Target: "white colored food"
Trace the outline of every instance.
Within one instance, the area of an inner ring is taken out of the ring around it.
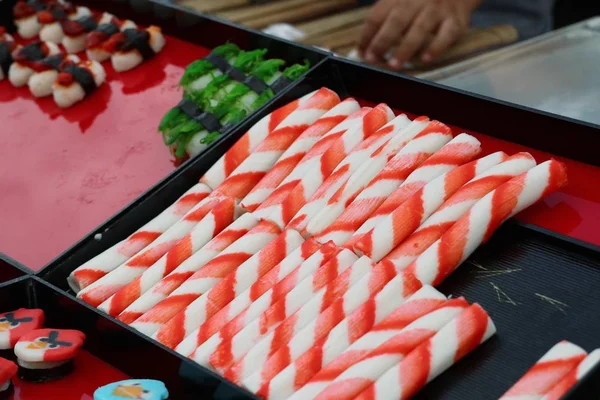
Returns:
[[[137,49],[126,52],[116,52],[112,57],[112,64],[114,69],[119,72],[130,70],[138,66],[143,62],[143,58]],[[147,30],[150,36],[149,40],[149,44],[153,51],[156,53],[160,52],[166,43],[166,41],[159,27],[154,26],[150,26]]]
[[[62,45],[64,46],[68,53],[76,53],[84,51],[86,48],[86,38],[87,34],[83,34],[71,37],[69,36],[65,36],[62,41]]]
[[[78,82],[75,82],[71,85],[67,87],[59,84],[56,81],[53,87],[53,97],[56,104],[62,108],[67,108],[84,99],[85,95],[85,91]],[[94,79],[97,88],[106,80],[106,74],[104,69],[101,64],[95,61],[82,62],[81,66],[84,66],[90,70],[94,78]]]
[[[39,73],[35,73],[29,78],[28,85],[31,92],[35,97],[43,97],[51,95],[53,92],[53,86],[56,79],[58,75],[58,71],[53,69],[45,71]],[[80,62],[80,58],[75,55],[70,55],[65,58],[76,63]]]
[[[99,62],[103,62],[109,59],[111,56],[110,52],[108,52],[100,48],[96,49],[90,49],[86,50],[86,52],[88,59]]]
[[[80,18],[85,17],[92,15],[92,14],[89,8],[80,6],[76,8],[76,12],[69,16],[68,18],[71,20],[76,20]]]
[[[33,370],[50,369],[58,367],[65,364],[71,360],[67,360],[52,362],[41,361],[37,362],[29,361],[25,361],[19,358],[17,361],[18,365],[26,369]]]
[[[41,25],[37,19],[37,17],[35,14],[28,17],[22,18],[15,20],[15,25],[17,26],[18,34],[25,39],[29,39],[33,38],[38,35],[41,29]]]
[[[53,22],[48,24],[44,24],[41,29],[39,35],[41,40],[58,44],[60,44],[64,37],[63,30],[59,22]]]

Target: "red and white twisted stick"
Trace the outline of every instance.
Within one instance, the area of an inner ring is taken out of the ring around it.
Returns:
[[[594,367],[600,363],[600,349],[596,349],[589,354],[577,367],[570,372],[547,392],[541,400],[560,400],[567,392],[587,375]]]
[[[376,261],[380,260],[409,236],[451,196],[463,186],[477,175],[500,163],[505,157],[505,153],[498,152],[463,165],[449,172],[442,175],[428,183],[412,195],[400,206],[386,217],[382,219],[380,223],[356,241],[353,247],[355,252],[367,255]]]
[[[177,267],[234,221],[237,216],[235,199],[225,198],[210,211],[196,226],[162,257],[140,275],[101,304],[98,308],[112,316],[117,316],[149,289]]]
[[[259,218],[269,220],[281,226],[286,226],[299,210],[332,175],[336,176],[340,173],[346,173],[350,166],[360,164],[360,159],[364,159],[391,138],[397,127],[403,126],[409,122],[408,118],[403,115],[391,120],[394,115],[390,108],[384,104],[380,104],[368,112],[357,126],[345,132],[321,157],[318,164],[313,166],[296,184],[293,188],[286,190],[285,196],[277,191],[273,193],[272,198],[266,200],[264,206],[258,208],[255,213]]]
[[[195,206],[180,220],[168,229],[149,245],[139,252],[134,256],[106,275],[88,286],[79,292],[77,297],[91,305],[96,307],[126,285],[142,274],[145,270],[151,266],[172,248],[188,233],[215,207],[225,198],[218,196],[211,196],[201,201]]]
[[[143,294],[122,312],[119,314],[118,319],[125,323],[130,324],[165,298],[175,290],[197,271],[203,267],[221,252],[238,239],[244,235],[258,224],[258,220],[248,213],[241,216],[223,230],[214,238],[199,250],[193,254],[176,268]]]
[[[263,301],[270,306],[276,297],[288,292],[308,275],[317,270],[319,266],[323,264],[340,251],[333,243],[322,245],[313,240],[307,240],[302,246],[301,251],[302,259],[297,259],[296,254],[292,254],[258,280],[254,284],[199,327],[196,334],[196,344],[195,350],[232,321],[241,315],[249,316],[249,309],[255,301]],[[271,294],[268,299],[258,300],[271,290]],[[187,353],[181,353],[187,356],[191,355],[194,351]],[[265,306],[263,311],[269,307]],[[254,313],[254,317],[259,315]],[[274,289],[276,293],[272,293]]]
[[[426,184],[439,176],[452,170],[472,160],[480,153],[481,149],[479,141],[467,134],[460,134],[448,143],[424,162],[414,171],[405,180],[371,215],[360,227],[352,237],[346,242],[345,247],[352,248],[353,244],[360,238],[362,234],[366,233],[376,226],[383,219],[398,207],[404,203],[407,199]]]
[[[218,366],[223,365],[231,365],[233,361],[232,346],[237,346],[233,336],[245,330],[239,337],[257,341],[261,334],[285,319],[286,314],[290,315],[310,299],[312,295],[347,269],[358,259],[352,252],[346,249],[336,249],[332,252],[330,248],[324,246],[320,251],[316,253],[307,260],[293,273],[267,291],[255,301],[244,311],[198,347],[190,357],[200,364],[207,366],[211,362]],[[253,346],[249,345],[245,352]],[[243,344],[249,343],[242,340]],[[242,353],[244,349],[237,352]]]
[[[155,333],[154,338],[166,346],[173,349],[187,337],[207,319],[229,303],[238,294],[242,292],[258,279],[298,248],[304,241],[298,233],[292,230],[286,230],[232,271],[214,286],[192,302],[171,319]],[[194,350],[196,346],[192,346],[190,352]]]
[[[226,278],[222,282],[193,303],[185,311],[187,318],[196,310],[192,326],[199,325],[178,344],[175,350],[184,355],[190,355],[202,342],[201,328],[221,311],[225,311],[240,296],[247,299],[248,291],[264,277],[272,272],[276,273],[281,267],[286,270],[293,270],[318,250],[319,246],[316,241],[311,240],[303,241],[294,230],[285,230],[278,239],[272,242]],[[280,262],[275,263],[279,258]],[[291,247],[297,245],[295,249]]]
[[[505,182],[535,166],[535,161],[529,153],[517,153],[501,163],[478,175],[462,187],[452,196],[412,234],[384,258],[393,262],[398,270],[403,269],[438,239],[481,198]]]
[[[330,385],[337,386],[337,382],[349,376],[345,372],[370,356],[375,356],[380,354],[397,355],[399,360],[422,342],[427,339],[437,331],[436,326],[445,324],[448,320],[453,318],[469,305],[462,299],[454,299],[447,302],[445,296],[430,286],[424,286],[386,318],[375,326],[367,333],[353,342],[349,347],[333,360],[328,358],[324,367],[311,379],[292,395],[289,399],[313,399]],[[386,353],[373,351],[385,344]],[[340,397],[345,392],[340,391]],[[450,318],[445,319],[448,313]],[[360,393],[361,389],[353,394]],[[347,392],[351,392],[350,386]],[[339,377],[344,374],[344,378]]]
[[[203,184],[196,184],[174,203],[126,239],[114,245],[77,268],[69,275],[68,282],[71,288],[77,293],[115,269],[130,258],[149,245],[174,224],[196,205],[210,194],[211,188]]]
[[[343,245],[352,235],[385,200],[393,191],[397,189],[416,168],[451,139],[450,133],[446,134],[430,134],[431,131],[436,132],[442,129],[432,129],[438,122],[434,121],[401,149],[369,183],[337,218],[325,228],[317,232],[315,226],[319,220],[319,216],[313,219],[306,230],[322,243],[332,239],[337,245]]]
[[[360,109],[358,102],[353,99],[348,99],[335,106],[304,131],[287,149],[268,172],[244,198],[240,204],[246,211],[253,211],[266,200],[290,173],[302,162],[307,162],[314,157],[314,153],[322,153],[341,133],[337,128],[346,118]]]
[[[438,376],[485,341],[495,334],[496,328],[487,313],[479,305],[475,304],[465,310],[447,324],[433,336],[420,345],[411,352],[399,363],[389,369],[355,398],[360,400],[375,399],[379,400],[388,399],[397,399],[404,400],[412,397],[426,384]],[[368,380],[370,371],[365,369],[363,378]]]
[[[390,140],[370,152],[371,146],[359,148],[354,156],[349,155],[346,159],[342,161],[317,190],[296,214],[288,226],[293,228],[303,233],[312,219],[317,217],[332,199],[350,197],[354,195],[354,191],[366,182],[373,178],[377,171],[378,167],[383,167],[387,161],[420,131],[426,127],[429,122],[426,117],[420,117],[405,126],[405,119],[403,115],[397,118],[399,123],[394,124],[395,129],[391,133]],[[353,183],[348,189],[347,194],[344,190],[345,186],[351,177]],[[337,194],[338,190],[342,190],[343,193]]]
[[[210,365],[214,368],[221,371],[225,368],[230,367],[223,376],[236,383],[240,382],[256,370],[249,369],[253,359],[259,361],[258,365],[262,365],[272,353],[271,344],[277,345],[281,341],[286,342],[299,330],[313,319],[315,315],[327,307],[370,270],[373,268],[373,263],[365,257],[356,261],[352,265],[306,300],[305,296],[302,303],[295,303],[295,299],[290,296],[286,296],[287,303],[270,308],[268,313],[263,314],[258,321],[260,330],[257,338],[253,335],[257,332],[253,329],[240,331],[232,340],[231,353],[232,357],[228,360],[214,360],[211,356]],[[222,363],[222,361],[228,361],[228,364]],[[236,364],[231,365],[230,360]],[[245,341],[243,345],[239,341]],[[218,365],[215,361],[219,361]]]
[[[130,325],[146,335],[152,335],[172,318],[187,307],[191,303],[214,286],[279,235],[281,233],[278,227],[267,222],[260,222],[248,232],[229,246],[190,277],[166,298],[154,306]]]
[[[265,116],[245,133],[205,174],[201,177],[200,182],[214,189],[221,185],[225,180],[275,129],[284,120],[293,112],[299,108],[303,107],[317,92],[317,90],[306,95],[299,99],[293,101]]]
[[[426,250],[403,271],[413,274],[424,284],[438,285],[451,273],[482,243],[486,241],[501,224],[509,218],[565,185],[567,181],[566,169],[562,163],[551,159],[510,180],[486,195],[480,200],[448,230],[445,234]]]
[[[499,400],[541,399],[547,393],[566,376],[572,371],[586,358],[587,354],[583,349],[567,341],[561,341],[554,346],[527,371]]]
[[[213,190],[214,194],[224,195],[238,199],[244,198],[269,171],[281,156],[306,129],[340,101],[339,96],[329,89],[322,88],[304,104],[300,106],[278,125],[277,129],[273,132],[228,176],[223,183]]]

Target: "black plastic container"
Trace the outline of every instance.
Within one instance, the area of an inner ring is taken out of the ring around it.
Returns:
[[[0,253],[0,284],[23,276],[33,274],[33,272],[15,260],[3,253]]]

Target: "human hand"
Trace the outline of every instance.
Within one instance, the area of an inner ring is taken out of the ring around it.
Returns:
[[[395,47],[387,65],[394,69],[401,69],[406,61],[414,57],[419,50],[423,49],[421,53],[421,61],[427,63],[431,61],[451,45],[468,29],[472,13],[482,0],[380,0],[373,8],[363,30],[359,44],[359,51],[363,59],[371,63],[380,62],[391,49]],[[426,43],[431,38],[430,43]]]

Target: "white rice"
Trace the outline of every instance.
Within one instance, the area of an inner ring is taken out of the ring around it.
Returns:
[[[64,46],[68,53],[76,53],[84,51],[86,48],[86,38],[87,34],[84,33],[80,35],[71,37],[69,36],[65,36],[62,41],[62,45]]]
[[[130,20],[125,20],[120,28],[121,32],[122,31],[126,29],[133,29],[137,28],[137,24],[134,22]]]
[[[39,73],[35,73],[29,78],[28,85],[31,92],[35,97],[43,97],[51,95],[53,92],[53,85],[58,75],[58,71],[53,69],[45,71]],[[70,55],[65,58],[76,63],[80,62],[80,58],[75,55]]]
[[[99,62],[103,62],[107,60],[111,57],[111,53],[99,48],[97,49],[90,49],[86,50],[86,52],[88,59],[93,60]]]
[[[43,25],[40,31],[39,35],[41,40],[58,44],[60,44],[64,37],[64,34],[61,26],[59,22],[54,22],[52,23]]]
[[[18,87],[22,87],[27,84],[29,79],[34,72],[31,68],[27,67],[13,61],[9,69],[8,76],[9,80],[13,86]]]
[[[81,6],[78,6],[75,13],[74,13],[68,17],[71,20],[76,20],[80,18],[92,15],[92,14],[89,8]]]
[[[148,33],[149,31],[150,38],[149,42],[150,46],[153,50],[156,53],[160,52],[166,43],[166,41],[159,27],[151,26],[147,28]]]
[[[143,62],[143,58],[140,53],[136,49],[128,52],[118,52],[113,54],[111,60],[112,65],[114,69],[118,72],[128,71],[138,66]]]
[[[37,15],[34,15],[16,20],[15,19],[15,24],[17,27],[19,35],[25,39],[29,39],[33,38],[38,35],[41,29],[41,25],[37,19]]]
[[[85,93],[83,89],[79,83],[75,82],[68,87],[66,87],[55,83],[53,87],[53,96],[54,100],[59,107],[67,108],[84,99]],[[95,61],[87,61],[80,65],[90,69],[93,75],[96,86],[98,87],[106,80],[106,74],[104,69],[101,64]]]

